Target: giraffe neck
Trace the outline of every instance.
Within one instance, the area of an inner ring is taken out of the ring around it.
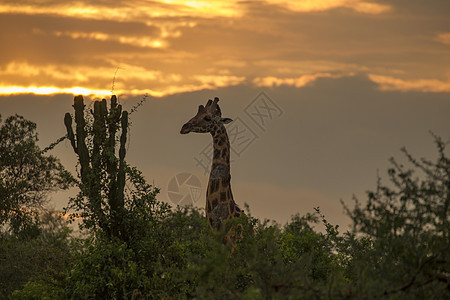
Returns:
[[[220,190],[227,190],[225,191],[231,190],[230,183],[231,178],[230,171],[230,145],[228,136],[225,128],[222,124],[215,127],[211,133],[213,140],[213,156],[211,169],[209,181],[209,187],[207,193],[207,201],[212,201],[215,197],[214,195]],[[220,202],[225,200],[222,194],[222,197],[219,197]],[[230,196],[227,195],[226,199],[232,197],[231,192],[229,192]]]
[[[216,165],[223,165],[228,166],[228,173],[229,175],[230,157],[230,145],[228,135],[225,126],[221,124],[216,127],[211,133],[213,140],[213,150],[212,171]]]
[[[233,197],[231,190],[230,159],[230,145],[227,133],[223,124],[217,126],[211,133],[213,138],[213,157],[211,170],[206,197],[206,215],[211,226],[217,229],[219,228],[223,220],[240,215],[240,210],[235,203]]]

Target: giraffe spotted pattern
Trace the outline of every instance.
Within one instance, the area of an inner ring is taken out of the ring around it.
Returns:
[[[218,104],[219,99],[216,97],[213,101],[209,99],[205,106],[201,105],[199,106],[197,114],[183,126],[180,133],[185,134],[192,132],[201,133],[211,133],[213,140],[213,158],[206,196],[206,215],[208,222],[212,228],[219,230],[224,220],[240,216],[242,212],[234,201],[231,186],[230,163],[230,145],[228,135],[224,125],[232,121],[230,118],[222,118],[220,108]]]

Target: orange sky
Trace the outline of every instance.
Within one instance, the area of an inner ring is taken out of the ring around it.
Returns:
[[[19,1],[4,1],[0,4],[2,53],[0,60],[0,94],[32,93],[41,94],[65,93],[102,95],[110,93],[114,76],[116,92],[123,95],[139,95],[148,93],[157,97],[176,93],[244,84],[262,86],[290,85],[300,87],[310,83],[323,76],[332,77],[352,76],[363,74],[386,90],[450,92],[449,54],[450,48],[450,28],[448,18],[448,5],[443,1],[430,5],[425,1],[398,1],[326,0],[290,1],[278,0],[256,1],[107,1],[45,1],[23,0]]]
[[[247,125],[257,138],[243,153],[232,152],[233,193],[238,204],[249,203],[255,215],[284,222],[294,213],[310,212],[318,205],[330,220],[341,225],[349,221],[343,216],[340,198],[350,204],[353,192],[363,201],[366,190],[375,188],[377,171],[383,178],[390,156],[401,157],[398,150],[404,145],[418,156],[433,158],[435,153],[429,130],[448,139],[450,123],[450,1],[400,0],[342,0],[192,1],[96,0],[74,1],[50,0],[6,0],[0,2],[0,113],[3,119],[16,112],[37,123],[41,146],[46,146],[65,134],[63,120],[64,113],[70,111],[74,94],[90,95],[92,99],[110,95],[112,88],[125,108],[129,110],[148,92],[149,96],[145,104],[132,114],[127,158],[143,172],[147,179],[162,189],[160,200],[167,201],[167,184],[177,173],[188,172],[197,175],[205,188],[208,176],[196,160],[211,140],[207,135],[179,135],[180,126],[194,114],[197,106],[216,96],[220,97],[223,115],[236,120],[228,126]],[[283,113],[261,129],[245,112],[262,91],[281,108]],[[75,172],[76,159],[68,143],[62,143],[52,151],[70,171]],[[51,198],[58,209],[67,202],[67,194]],[[203,206],[204,190],[202,198],[196,205]]]

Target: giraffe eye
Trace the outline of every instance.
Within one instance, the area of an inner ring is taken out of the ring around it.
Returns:
[[[204,120],[208,122],[211,121],[211,117],[207,116],[206,117],[205,115]]]

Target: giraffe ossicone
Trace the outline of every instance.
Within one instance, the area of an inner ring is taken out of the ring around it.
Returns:
[[[192,132],[199,133],[211,133],[213,141],[213,156],[211,169],[206,196],[206,217],[210,226],[215,229],[220,229],[223,222],[228,219],[239,216],[243,213],[234,201],[231,186],[230,163],[230,145],[227,131],[224,125],[233,121],[229,118],[222,118],[221,110],[218,104],[219,98],[215,97],[214,101],[210,99],[205,106],[201,105],[198,108],[197,114],[182,126],[180,133],[185,134]]]

